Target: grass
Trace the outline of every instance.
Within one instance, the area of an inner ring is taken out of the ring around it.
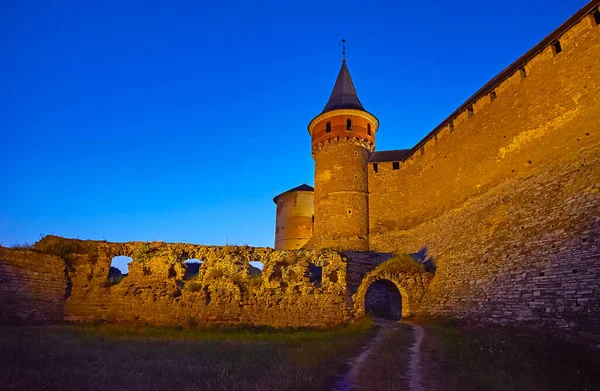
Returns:
[[[21,243],[17,242],[10,245],[11,250],[12,249],[32,250],[34,246],[27,242]]]
[[[424,378],[428,380],[431,388],[440,387],[445,390],[587,390],[597,389],[600,382],[600,352],[545,336],[508,328],[478,328],[454,325],[428,324],[427,335],[422,346],[423,359],[425,363]]]
[[[399,253],[395,253],[394,256],[380,265],[379,268],[393,274],[407,273],[416,274],[426,272],[423,264],[416,261],[412,256],[405,254]]]
[[[371,334],[371,322],[365,321],[326,330],[304,329],[278,330],[266,327],[240,327],[224,329],[175,328],[109,324],[68,324],[33,326],[0,326],[0,389],[62,389],[111,390],[134,389],[144,390],[167,389],[238,390],[311,390],[325,389],[346,359],[356,356]],[[564,342],[545,336],[508,328],[480,328],[420,321],[426,329],[426,335],[421,347],[421,379],[426,390],[594,390],[600,383],[600,352]],[[373,350],[355,384],[359,389],[378,390],[407,389],[407,370],[414,337],[408,325],[400,324],[396,330],[382,334],[381,341]]]
[[[355,354],[368,338],[370,323],[361,322],[327,330],[279,330],[257,327],[243,327],[221,330],[169,328],[121,325],[74,325],[0,326],[0,389],[84,389],[89,390],[112,389],[138,389],[142,390],[167,389],[236,390],[302,390],[323,388],[344,359]]]

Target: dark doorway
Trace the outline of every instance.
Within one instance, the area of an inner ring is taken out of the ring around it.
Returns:
[[[394,320],[400,320],[402,317],[402,297],[396,285],[392,282],[384,279],[376,281],[368,287],[365,297],[365,313],[370,315],[376,317]]]

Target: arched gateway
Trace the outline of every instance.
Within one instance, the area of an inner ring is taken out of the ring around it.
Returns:
[[[393,320],[400,320],[402,317],[402,296],[399,290],[392,281],[385,279],[374,281],[367,289],[364,301],[365,313],[375,317]]]
[[[369,315],[396,320],[409,316],[415,313],[426,292],[430,280],[433,275],[427,272],[421,267],[416,267],[413,260],[404,260],[392,258],[376,267],[364,276],[356,292],[352,297],[354,307],[353,311],[355,316]]]

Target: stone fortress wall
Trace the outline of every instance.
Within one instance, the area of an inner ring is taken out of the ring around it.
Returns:
[[[325,121],[317,122],[312,135],[325,141],[312,146],[315,157],[315,232],[301,251],[282,251],[265,248],[136,242],[114,243],[45,237],[30,250],[0,248],[0,319],[48,319],[126,321],[156,324],[260,324],[276,326],[331,326],[363,314],[370,285],[386,279],[402,294],[402,313],[465,318],[481,322],[537,327],[600,343],[600,84],[600,14],[595,0],[476,94],[399,161],[366,162],[377,126],[355,121],[353,131],[369,136],[361,139],[328,138],[329,133],[346,132],[346,122],[332,122],[330,132]],[[412,253],[435,271],[401,270],[387,262],[392,253]],[[129,275],[116,285],[109,284],[107,277],[112,257],[120,255],[131,256]],[[204,261],[197,276],[188,278],[184,261],[193,257]],[[282,196],[283,221],[296,215],[288,199]],[[258,260],[265,265],[260,277],[247,264]],[[308,212],[302,213],[302,225],[308,225]]]
[[[456,317],[466,317],[503,324],[527,324],[595,334],[598,339],[600,319],[600,28],[594,8],[588,7],[569,27],[503,79],[495,80],[473,101],[469,102],[414,148],[405,161],[369,163],[369,209],[370,249],[377,251],[425,252],[435,261],[437,272],[421,309],[423,313]]]
[[[326,327],[346,322],[355,311],[351,296],[359,287],[347,291],[347,258],[332,250],[277,251],[272,249],[243,246],[205,246],[179,243],[143,242],[113,243],[46,236],[30,249],[12,249],[0,247],[0,322],[64,320],[145,323],[156,325],[228,325],[249,324],[279,327],[296,327],[305,326]],[[423,296],[429,277],[428,273],[405,274],[395,276],[411,303],[411,308],[416,309]],[[131,256],[128,275],[115,285],[108,279],[111,262],[115,256]],[[202,262],[196,276],[189,275],[185,260],[196,259]],[[250,266],[250,262],[260,262],[263,266],[262,272]]]

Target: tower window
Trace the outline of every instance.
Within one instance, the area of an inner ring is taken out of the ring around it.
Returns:
[[[467,109],[468,111],[468,118],[471,118],[474,114],[474,110],[472,105],[470,105],[470,107],[469,105]]]
[[[454,125],[453,121],[450,121],[449,124],[449,129],[450,133],[453,133],[454,131]]]
[[[593,18],[596,25],[600,25],[600,8],[598,9],[596,9],[593,13]]]
[[[326,133],[332,132],[331,131],[331,124],[332,123],[328,122],[326,124]]]
[[[559,54],[562,50],[562,48],[560,43],[561,42],[557,40],[553,42],[552,43],[553,51],[555,55]]]
[[[496,93],[495,91],[491,91],[489,95],[490,97],[490,101],[493,102],[497,97]]]
[[[346,124],[346,130],[352,130],[352,123],[351,119],[347,119]]]
[[[376,174],[378,171],[378,163],[373,163],[373,169]]]
[[[369,135],[373,134],[371,132],[371,125],[369,124],[367,124],[367,131],[368,135]]]
[[[399,170],[400,168],[400,163],[398,162],[392,162],[392,169],[395,170]]]
[[[522,78],[526,78],[527,76],[527,75],[526,71],[524,67],[520,67],[522,68],[519,68],[519,72],[520,72]]]

